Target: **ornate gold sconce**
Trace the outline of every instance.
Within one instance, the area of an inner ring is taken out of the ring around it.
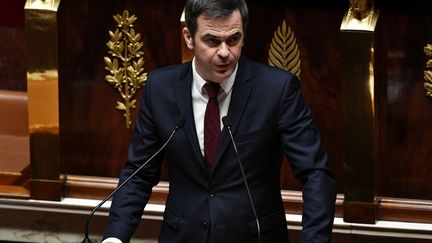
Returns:
[[[142,50],[143,44],[140,40],[142,36],[134,31],[133,24],[137,19],[134,15],[130,16],[128,11],[124,10],[122,16],[118,15],[113,16],[118,28],[114,32],[108,31],[111,38],[106,44],[109,50],[108,52],[112,58],[104,56],[104,60],[106,64],[105,69],[109,71],[110,74],[105,77],[106,81],[113,86],[119,91],[123,101],[117,101],[117,109],[125,112],[126,128],[130,128],[131,124],[131,109],[135,108],[136,101],[133,97],[137,90],[144,85],[147,78],[147,74],[144,70],[145,61],[143,57],[144,53]]]
[[[276,31],[274,32],[274,36],[270,45],[268,63],[271,66],[273,66],[289,71],[299,77],[301,72],[301,63],[300,56],[295,36],[290,27],[286,25],[285,19],[283,20],[282,25],[278,27]]]
[[[426,90],[426,95],[431,98],[432,98],[432,70],[425,70],[424,73],[424,78],[426,82],[424,83],[424,87]],[[424,51],[427,57],[429,58],[426,63],[426,68],[428,69],[432,69],[432,44],[426,44],[428,45],[424,47]]]

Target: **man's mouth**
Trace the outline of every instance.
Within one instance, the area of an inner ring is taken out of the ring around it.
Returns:
[[[222,69],[227,69],[229,66],[229,64],[217,64],[217,66],[216,64],[217,68]]]

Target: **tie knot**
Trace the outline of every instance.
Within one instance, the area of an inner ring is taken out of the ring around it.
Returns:
[[[211,98],[216,98],[218,94],[220,89],[220,85],[217,83],[211,82],[207,82],[204,86],[204,88],[206,91],[210,99]]]

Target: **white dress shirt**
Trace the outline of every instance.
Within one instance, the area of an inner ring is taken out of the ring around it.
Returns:
[[[192,63],[193,80],[192,83],[192,101],[194,118],[197,135],[202,154],[204,155],[204,120],[205,112],[208,100],[208,95],[203,87],[206,82],[196,71],[195,62],[195,58]],[[223,129],[222,118],[227,115],[230,102],[231,98],[232,89],[235,79],[237,71],[238,63],[233,72],[227,79],[220,83],[221,88],[218,95],[218,100],[220,112],[221,126],[221,130]]]
[[[204,156],[204,120],[205,112],[208,100],[208,96],[203,86],[205,85],[206,81],[197,73],[195,63],[195,57],[192,62],[192,67],[193,77],[191,90],[194,119],[197,135],[202,155]],[[232,89],[235,79],[238,67],[238,63],[233,72],[227,79],[220,83],[221,89],[219,92],[218,96],[219,110],[220,108],[221,129],[223,129],[222,118],[227,115],[232,93]],[[113,237],[108,238],[101,243],[122,243],[122,241]]]

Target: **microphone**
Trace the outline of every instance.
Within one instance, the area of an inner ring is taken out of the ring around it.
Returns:
[[[227,129],[229,133],[233,146],[236,156],[241,172],[248,196],[254,215],[257,227],[257,242],[259,243],[260,241],[261,232],[260,225],[258,217],[252,198],[251,194],[246,177],[244,171],[242,163],[240,158],[239,155],[236,144],[233,137],[231,129],[232,124],[228,116],[224,116],[222,119],[223,124]]]
[[[157,151],[135,171],[112,192],[97,205],[91,212],[88,217],[85,225],[84,238],[82,242],[80,243],[92,243],[88,236],[89,234],[89,225],[93,215],[101,206],[113,196],[114,196],[119,189],[120,189],[128,182],[140,171],[157,155],[163,150],[170,141],[174,135],[178,130],[184,126],[185,120],[184,118],[180,117],[176,118],[176,123],[175,127],[169,137],[159,150]]]

